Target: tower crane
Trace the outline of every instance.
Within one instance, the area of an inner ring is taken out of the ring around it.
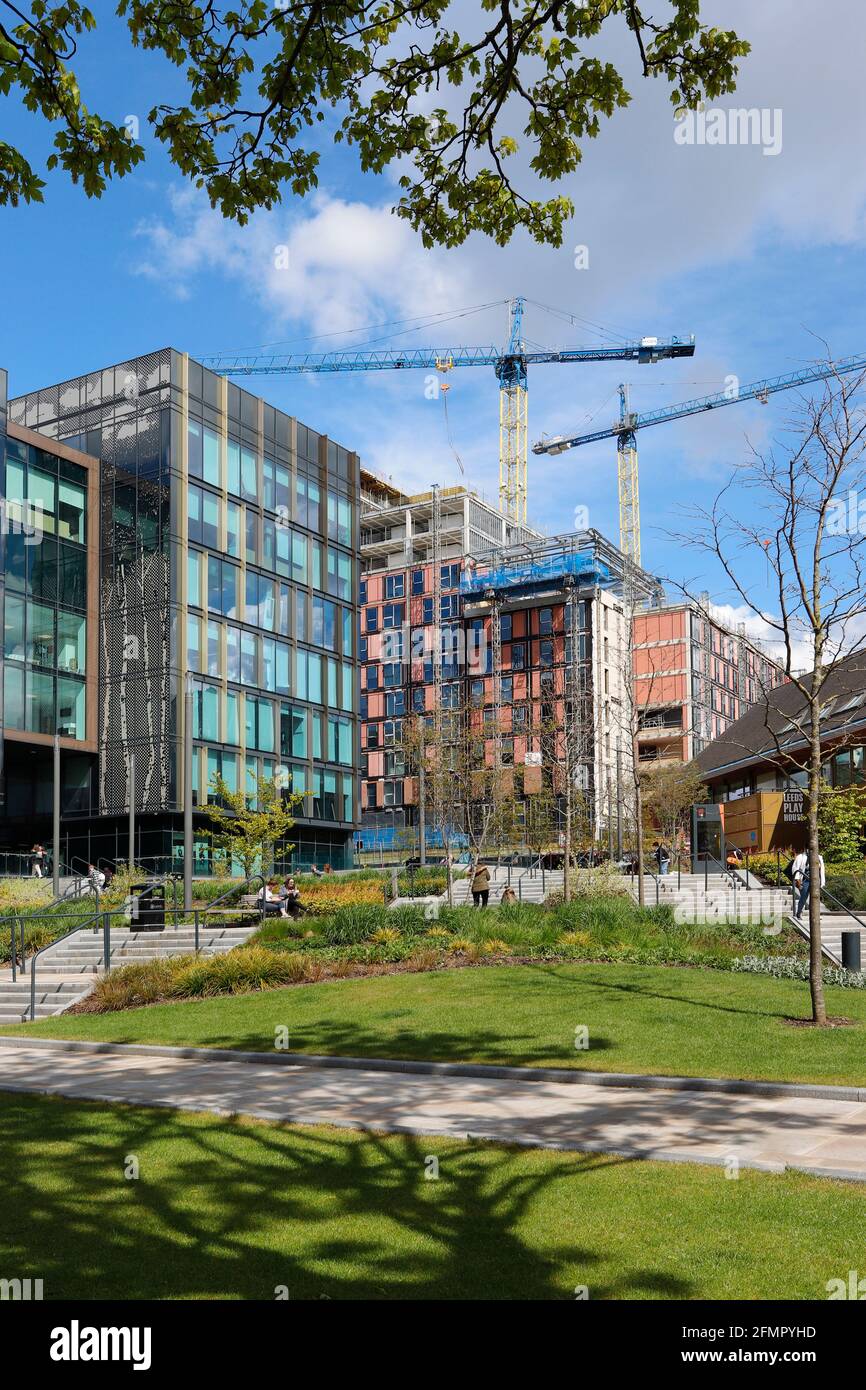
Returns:
[[[866,371],[866,353],[832,362],[818,363],[797,371],[751,383],[745,386],[734,385],[722,392],[636,414],[630,410],[628,385],[620,385],[620,420],[604,429],[588,433],[542,439],[533,446],[533,454],[559,454],[573,448],[610,438],[616,438],[620,519],[620,549],[640,567],[641,560],[637,445],[636,430],[753,399],[765,405],[772,394],[836,376]]]
[[[631,361],[643,364],[674,358],[694,356],[695,338],[662,340],[647,336],[636,341],[590,347],[551,349],[526,347],[523,336],[524,296],[509,300],[509,338],[503,349],[495,346],[432,348],[341,349],[320,354],[264,355],[214,354],[202,358],[203,363],[214,371],[231,377],[418,369],[446,372],[458,366],[492,366],[500,386],[500,465],[499,486],[500,510],[519,523],[526,523],[527,504],[527,404],[528,368],[530,364],[612,361]]]

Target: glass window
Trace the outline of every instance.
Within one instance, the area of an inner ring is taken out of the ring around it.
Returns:
[[[219,448],[219,438],[213,431],[205,427],[203,431],[203,480],[217,487],[221,486]]]
[[[342,692],[341,709],[352,712],[355,681],[355,669],[350,663],[343,663],[342,668]]]
[[[202,553],[191,549],[188,553],[188,571],[187,600],[190,605],[197,607],[201,607],[201,567]]]
[[[33,507],[40,510],[39,521],[43,530],[49,534],[54,534],[55,530],[56,498],[57,482],[56,478],[31,465],[28,469],[27,489],[28,499]]]
[[[258,684],[257,669],[257,639],[254,635],[243,631],[241,641],[241,683],[253,685]]]
[[[65,480],[61,479],[58,486],[58,502],[57,533],[61,538],[71,540],[83,544],[85,540],[85,522],[86,496],[84,487]]]
[[[257,460],[255,454],[246,449],[241,449],[241,494],[246,500],[254,501],[258,500],[257,467]]]
[[[24,465],[7,457],[6,466],[6,478],[5,493],[7,500],[22,503],[26,500],[24,472]]]
[[[288,585],[279,584],[279,609],[277,630],[283,635],[290,636],[290,612],[292,591]]]
[[[241,536],[241,509],[238,503],[229,501],[227,505],[227,526],[226,553],[236,558],[240,558]]]
[[[187,622],[187,663],[188,669],[194,672],[200,672],[201,668],[200,635],[200,619],[189,614]]]
[[[201,542],[207,548],[213,550],[220,550],[219,529],[219,499],[213,493],[202,493],[202,513]]]
[[[240,445],[232,441],[227,442],[227,490],[238,497],[241,493],[240,476]]]
[[[52,598],[62,594],[64,607],[85,610],[87,606],[87,555],[85,550],[64,543],[57,548],[57,573],[55,578],[53,567],[54,556],[48,542],[44,540],[39,548],[38,562],[34,555],[32,585],[34,596],[40,595]]]
[[[272,460],[264,457],[262,472],[262,488],[263,506],[272,512],[275,508],[275,491],[274,464]]]
[[[345,656],[351,656],[353,651],[353,614],[351,609],[342,609],[342,654]]]
[[[311,531],[321,531],[320,506],[321,494],[319,484],[307,478],[307,526]]]
[[[223,592],[222,611],[225,616],[233,618],[238,617],[238,582],[239,570],[237,566],[227,563],[222,564],[222,586]]]
[[[264,688],[272,692],[276,692],[276,649],[274,639],[265,637],[262,641],[262,667],[263,671],[262,682]]]
[[[206,741],[213,742],[219,742],[219,690],[216,686],[204,685],[201,691],[201,732],[200,737]]]
[[[57,610],[57,664],[60,670],[72,672],[86,672],[86,617]]]
[[[300,698],[307,699],[307,653],[302,651],[296,651],[295,658],[295,684],[294,693]]]
[[[245,579],[245,597],[244,618],[249,623],[258,625],[258,575],[253,571],[247,569]]]
[[[226,674],[229,681],[240,682],[240,629],[228,625],[226,632]]]
[[[26,650],[27,660],[37,666],[55,667],[55,608],[28,602],[27,609],[27,645]]]
[[[274,707],[271,701],[265,700],[258,700],[258,748],[266,752],[275,752],[274,725]]]
[[[284,526],[277,526],[275,530],[275,549],[274,568],[279,575],[289,576],[292,572],[291,552],[292,548],[292,533]]]
[[[246,511],[245,534],[245,557],[248,563],[258,563],[258,514],[247,506]]]
[[[341,496],[338,500],[338,541],[347,546],[352,544],[352,510],[350,502]]]
[[[276,567],[276,533],[275,522],[266,516],[262,520],[262,553],[261,564],[265,568],[273,571]]]
[[[194,486],[189,486],[187,497],[188,536],[189,541],[201,542],[202,490]]]
[[[293,708],[291,719],[291,746],[289,750],[294,757],[303,758],[308,757],[308,713],[305,709]]]
[[[191,477],[202,477],[202,429],[201,424],[189,419],[187,433],[188,455],[188,471]]]
[[[60,735],[69,738],[82,739],[86,738],[86,686],[83,680],[59,677],[57,689],[57,730]]]
[[[207,606],[210,611],[223,612],[222,562],[217,556],[211,555],[208,558],[208,599]]]
[[[55,677],[28,669],[26,673],[26,690],[25,723],[26,728],[33,731],[52,735],[57,731],[55,727]]]
[[[239,697],[237,693],[229,691],[226,696],[226,727],[225,742],[235,745],[239,744],[239,724],[238,703]]]
[[[273,581],[267,579],[259,575],[258,597],[259,625],[268,631],[274,631],[275,623],[275,589]]]
[[[217,676],[221,674],[220,665],[220,624],[213,622],[207,622],[207,674]]]
[[[290,649],[286,644],[277,642],[276,647],[276,690],[281,693],[291,693],[290,678]]]
[[[7,593],[5,600],[4,639],[4,654],[6,658],[24,661],[25,657],[25,602],[23,598],[16,597]]]
[[[292,537],[292,577],[297,583],[307,583],[307,546],[306,537],[294,533]]]
[[[307,622],[307,596],[304,591],[298,590],[295,593],[295,631],[294,636],[297,641],[308,641]],[[281,585],[281,592],[285,587]]]
[[[321,659],[318,655],[308,652],[308,698],[314,703],[322,703]]]
[[[3,723],[6,728],[23,730],[25,726],[24,668],[10,665],[6,665],[4,669],[4,702]]]

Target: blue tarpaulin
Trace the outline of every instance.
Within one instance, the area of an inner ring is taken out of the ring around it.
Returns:
[[[518,587],[536,584],[565,575],[572,575],[588,582],[609,583],[611,578],[609,568],[590,554],[572,553],[558,555],[522,565],[508,565],[479,572],[467,567],[461,576],[460,589],[463,594],[480,593],[490,588],[497,589]]]

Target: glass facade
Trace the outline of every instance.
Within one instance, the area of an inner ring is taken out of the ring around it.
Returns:
[[[87,589],[87,469],[4,434],[3,463],[3,496],[5,509],[3,623],[3,728],[80,740],[86,739]]]
[[[195,779],[199,804],[212,797],[215,774],[254,803],[259,779],[277,777],[287,790],[303,794],[297,815],[308,822],[355,823],[356,672],[354,646],[358,557],[355,548],[358,496],[357,461],[347,451],[232,385],[190,362],[186,430],[188,474],[186,541],[186,657],[194,678]]]
[[[257,778],[279,777],[285,787],[304,793],[296,815],[297,862],[339,862],[341,845],[349,862],[357,796],[357,658],[354,638],[357,608],[359,463],[356,455],[169,348],[11,401],[11,418],[100,459],[99,732],[99,810],[106,818],[127,813],[129,753],[135,753],[138,816],[157,815],[170,839],[182,808],[184,691],[192,676],[195,805],[203,806],[214,774],[254,798]],[[10,678],[10,708],[45,722],[51,705],[70,726],[82,716],[74,691],[86,634],[77,628],[75,553],[83,550],[89,518],[77,508],[73,477],[56,473],[52,481],[35,474],[23,483],[53,519],[56,583],[65,603],[48,597],[39,566],[24,556],[12,576],[15,598],[5,621],[12,662],[24,672],[23,687]],[[58,608],[50,623],[40,604]]]

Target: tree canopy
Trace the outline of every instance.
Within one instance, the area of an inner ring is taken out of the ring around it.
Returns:
[[[734,89],[738,62],[750,49],[736,34],[701,23],[701,0],[665,0],[663,21],[654,19],[637,0],[482,0],[464,33],[454,27],[456,0],[349,0],[336,6],[317,0],[240,0],[225,8],[209,0],[120,0],[116,12],[126,23],[132,45],[161,54],[186,82],[186,101],[156,101],[146,119],[177,169],[194,182],[226,217],[244,223],[256,208],[273,208],[288,193],[302,197],[316,187],[322,152],[336,143],[354,147],[361,170],[379,175],[393,166],[400,190],[394,210],[420,234],[425,245],[458,245],[477,229],[504,245],[520,227],[539,242],[559,245],[574,204],[562,193],[533,197],[537,184],[555,184],[578,169],[585,141],[599,135],[603,121],[632,100],[623,73],[595,50],[623,24],[632,37],[635,75],[664,80],[674,109],[693,108]],[[61,168],[93,198],[102,195],[110,178],[123,177],[146,158],[139,132],[87,109],[75,72],[75,62],[97,22],[80,0],[51,4],[46,0],[0,0],[0,94],[19,96],[27,109],[55,126],[48,168]],[[0,140],[0,204],[42,201],[45,184],[22,151]],[[174,90],[177,76],[166,72],[166,89]]]

